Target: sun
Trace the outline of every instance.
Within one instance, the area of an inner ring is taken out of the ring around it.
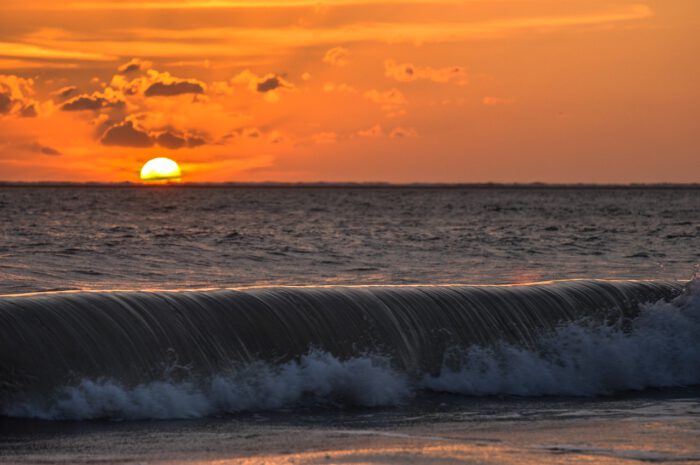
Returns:
[[[163,157],[159,157],[150,160],[145,163],[141,169],[140,174],[140,179],[146,181],[169,180],[175,180],[180,178],[182,174],[180,167],[176,162],[168,158]]]

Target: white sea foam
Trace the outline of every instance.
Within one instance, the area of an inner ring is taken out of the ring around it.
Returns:
[[[555,395],[594,396],[628,390],[700,384],[700,282],[691,283],[689,292],[670,303],[660,302],[645,306],[640,315],[624,328],[583,322],[567,324],[540,339],[535,347],[523,348],[503,343],[492,347],[472,347],[460,352],[461,365],[445,364],[439,376],[407,376],[392,369],[388,359],[376,356],[364,356],[342,361],[326,353],[313,352],[296,361],[276,366],[259,362],[196,382],[155,381],[128,388],[112,380],[83,380],[79,385],[61,388],[53,397],[15,402],[3,407],[3,415],[49,419],[67,419],[114,418],[141,419],[192,418],[237,412],[281,409],[307,402],[329,405],[380,406],[400,403],[425,390],[478,396],[501,394],[528,396]]]
[[[639,316],[626,328],[576,323],[570,323],[560,327],[552,334],[543,336],[535,347],[526,349],[507,344],[489,348],[473,347],[461,354],[465,363],[457,369],[444,367],[439,377],[425,377],[420,386],[430,390],[471,395],[511,394],[524,396],[557,395],[593,396],[625,390],[637,390],[652,387],[668,387],[700,384],[700,284],[697,280],[690,284],[690,292],[671,303],[661,302],[644,306]]]
[[[372,356],[354,358],[343,362],[327,354],[314,352],[301,358],[300,362],[291,362],[275,367],[262,363],[254,363],[232,373],[221,374],[198,383],[164,381],[148,382],[129,389],[111,380],[83,380],[79,385],[62,388],[54,397],[43,401],[27,401],[15,403],[7,407],[3,413],[8,416],[47,419],[82,419],[105,418],[152,419],[194,418],[234,412],[277,409],[303,402],[365,406],[391,405],[399,402],[411,393],[406,379],[389,367],[386,359]]]

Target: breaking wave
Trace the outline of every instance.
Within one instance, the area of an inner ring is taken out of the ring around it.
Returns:
[[[525,396],[556,395],[593,396],[628,390],[700,384],[700,283],[576,281],[520,286],[309,288],[278,288],[232,291],[67,293],[0,297],[0,413],[7,416],[55,419],[126,418],[193,418],[239,412],[294,408],[301,405],[348,406],[382,406],[406,403],[426,390],[476,396],[502,394]]]

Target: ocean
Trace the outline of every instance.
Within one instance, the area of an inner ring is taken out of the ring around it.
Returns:
[[[541,463],[700,462],[700,189],[688,187],[392,186],[163,186],[8,186],[0,188],[0,463]]]

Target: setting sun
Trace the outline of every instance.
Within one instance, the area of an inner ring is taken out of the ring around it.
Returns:
[[[178,164],[174,161],[168,158],[163,157],[159,157],[150,160],[143,165],[140,172],[140,179],[145,181],[162,180],[168,180],[179,179],[181,176],[181,170]]]

